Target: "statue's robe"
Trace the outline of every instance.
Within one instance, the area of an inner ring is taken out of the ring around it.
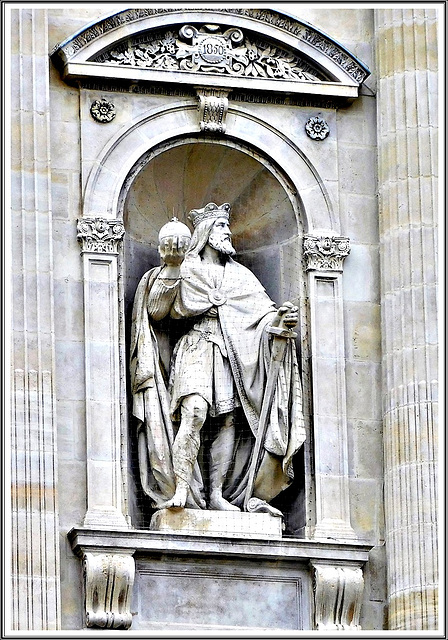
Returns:
[[[200,256],[187,255],[181,267],[177,291],[171,309],[171,316],[176,319],[200,317],[213,307],[217,308],[219,321],[240,403],[250,430],[248,438],[237,432],[235,447],[234,462],[227,476],[223,496],[237,506],[242,506],[247,484],[250,461],[258,426],[270,362],[270,346],[273,338],[266,330],[276,316],[276,309],[263,287],[251,271],[230,258],[226,262],[218,294],[226,299],[224,304],[215,305],[216,284],[204,268]],[[263,446],[263,456],[255,482],[253,495],[267,501],[271,500],[291,483],[293,476],[293,457],[305,440],[301,384],[294,341],[289,341],[279,374]],[[134,312],[137,317],[146,316],[140,324],[151,338],[151,342],[146,342],[142,334],[141,340],[150,346],[155,363],[157,352],[146,307],[149,291],[161,299],[160,281],[155,274],[139,285],[146,291],[135,297]],[[164,419],[166,430],[163,436],[159,434],[162,424],[156,413],[155,430],[151,426],[154,418],[138,409],[143,400],[136,399],[134,390],[134,414],[148,422],[148,430],[156,432],[158,441],[167,443],[164,449],[167,458],[171,449],[173,432],[170,428],[172,413],[168,424]],[[181,345],[176,349],[175,358],[187,361]],[[134,351],[139,343],[139,336],[133,335]],[[175,409],[178,400],[171,398],[171,410]],[[166,416],[166,405],[162,415]]]
[[[162,267],[156,267],[145,274],[138,285],[134,299],[130,346],[130,372],[133,401],[132,412],[137,420],[138,460],[141,483],[144,491],[149,497],[154,507],[158,507],[164,502],[172,497],[175,491],[175,480],[172,462],[172,448],[175,432],[170,413],[170,402],[158,340],[157,331],[148,314],[148,297]],[[192,508],[205,508],[202,481],[198,465],[196,464],[186,506]]]

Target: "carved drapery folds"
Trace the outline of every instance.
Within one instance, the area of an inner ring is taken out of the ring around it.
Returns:
[[[349,238],[345,237],[327,236],[315,236],[309,235],[304,237],[304,254],[307,271],[311,270],[328,271],[342,271],[344,260],[350,252],[350,243]]]
[[[315,629],[319,631],[328,631],[332,630],[345,631],[356,631],[361,629],[359,622],[364,585],[363,572],[360,565],[334,565],[311,562],[314,569],[314,598],[315,602],[314,619]]]
[[[213,133],[224,133],[226,127],[225,120],[228,109],[228,98],[229,90],[223,89],[218,89],[196,88],[199,101],[199,118],[201,131]]]
[[[125,553],[99,553],[85,552],[83,560],[83,569],[85,584],[85,611],[87,627],[95,627],[111,629],[128,629],[132,622],[132,615],[130,611],[130,601],[135,572],[135,564],[131,552]]]
[[[103,218],[84,218],[78,221],[77,230],[77,236],[82,246],[82,252],[91,252],[115,254],[118,253],[118,243],[122,240],[125,230],[123,224],[120,220],[107,220]]]

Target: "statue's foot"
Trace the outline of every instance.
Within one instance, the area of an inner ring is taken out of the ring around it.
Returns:
[[[212,491],[210,497],[209,508],[214,510],[235,511],[240,511],[239,507],[233,505],[225,499],[223,497],[220,491]]]
[[[254,513],[268,513],[272,516],[277,517],[283,517],[282,512],[269,504],[265,501],[255,497],[249,499],[247,506],[247,511]]]
[[[158,508],[161,509],[180,508],[184,508],[186,503],[187,498],[188,488],[182,487],[178,487],[175,492],[174,496],[169,500],[161,504]]]

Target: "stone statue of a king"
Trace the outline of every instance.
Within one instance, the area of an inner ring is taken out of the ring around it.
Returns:
[[[268,503],[293,480],[293,457],[305,440],[301,385],[293,329],[298,321],[298,308],[288,301],[277,309],[254,274],[235,260],[229,225],[230,205],[210,203],[188,214],[194,228],[192,237],[187,226],[174,219],[162,228],[159,235],[159,248],[162,264],[146,273],[138,286],[134,301],[130,358],[133,412],[138,421],[138,445],[141,483],[156,509],[184,507],[217,510],[265,511],[276,517],[283,514]],[[168,316],[184,329],[173,350],[168,372],[163,371],[161,342],[157,335],[161,325]],[[206,472],[197,459],[202,440],[207,442],[209,464]]]

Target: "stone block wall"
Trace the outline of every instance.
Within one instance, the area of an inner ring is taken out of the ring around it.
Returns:
[[[61,7],[35,10],[26,16],[33,38],[14,41],[13,58],[22,81],[16,92],[22,99],[15,103],[13,127],[22,128],[23,144],[14,146],[13,192],[23,194],[23,206],[18,207],[13,244],[17,257],[25,247],[21,234],[36,234],[28,215],[34,208],[24,199],[34,193],[40,225],[47,226],[47,237],[36,239],[40,260],[52,249],[52,264],[15,263],[16,357],[16,384],[23,378],[32,386],[35,371],[44,392],[49,370],[56,400],[47,436],[57,441],[57,456],[49,462],[47,480],[50,487],[58,487],[58,502],[52,502],[48,514],[51,530],[59,534],[60,558],[56,543],[51,546],[53,574],[48,574],[48,584],[57,584],[60,571],[60,601],[55,594],[55,612],[47,628],[60,627],[69,631],[83,628],[81,562],[72,553],[66,534],[72,527],[81,526],[86,512],[87,470],[86,453],[84,301],[82,259],[76,236],[76,222],[82,213],[83,189],[89,169],[106,140],[151,105],[168,104],[172,98],[91,90],[87,92],[64,83],[46,55],[55,45],[105,14],[103,5]],[[362,87],[361,97],[338,109],[278,105],[262,106],[270,124],[283,132],[315,160],[341,224],[340,234],[351,239],[351,253],[345,260],[342,280],[347,402],[348,474],[351,525],[358,539],[374,545],[366,570],[361,625],[366,631],[387,628],[385,535],[383,495],[383,414],[380,251],[377,162],[377,88],[374,9],[319,9],[305,4],[296,16],[333,36],[373,71]],[[28,325],[23,325],[19,309],[24,308],[21,296],[28,286],[33,296],[40,283],[40,336],[50,336],[41,361],[31,362],[35,318],[28,307]],[[88,109],[92,97],[104,97],[120,104],[116,119],[102,128],[85,120],[81,131],[79,113]],[[33,93],[37,110],[28,104],[32,67],[17,68],[20,45],[40,63],[50,82],[46,87],[37,82]],[[321,115],[331,127],[327,141],[312,141],[303,134],[304,122],[313,115]],[[21,170],[26,179],[28,167],[21,163],[26,149],[42,170],[34,192],[19,187]],[[245,112],[258,116],[260,105],[244,103]],[[40,131],[37,146],[30,145],[32,129]],[[20,472],[23,457],[18,445],[16,472]],[[23,550],[29,549],[32,542],[16,537]],[[21,577],[30,580],[29,568],[21,567]],[[22,522],[20,508],[16,509],[16,530]],[[38,624],[29,616],[22,626]],[[31,462],[28,468],[33,469],[33,456],[25,452]],[[322,159],[319,149],[324,149],[328,160]],[[19,23],[19,12],[14,19],[14,29]],[[27,492],[35,480],[29,477]],[[385,227],[384,242],[390,241]],[[27,352],[28,362],[21,355]]]

